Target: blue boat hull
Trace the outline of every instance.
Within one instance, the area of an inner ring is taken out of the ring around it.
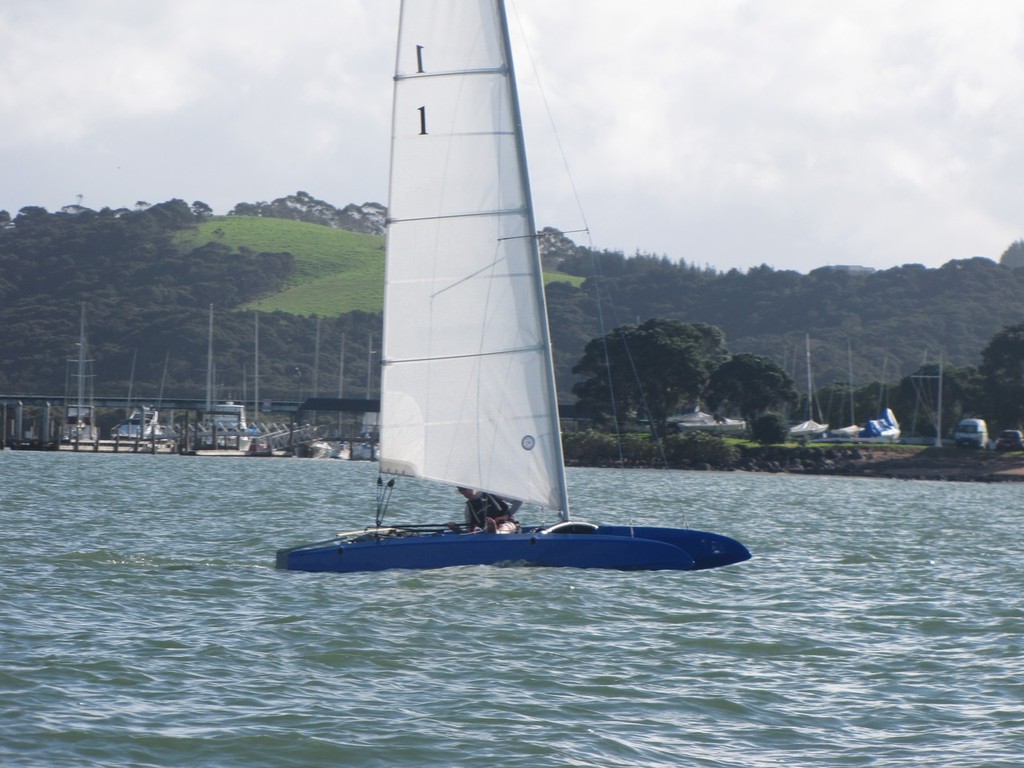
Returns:
[[[457,533],[448,531],[410,535],[365,535],[356,540],[340,540],[278,550],[276,564],[281,569],[314,572],[362,572],[392,569],[430,569],[466,565],[486,565],[597,568],[623,570],[697,570],[724,566],[750,559],[750,551],[736,540],[717,534],[695,530],[651,527],[601,526],[585,533],[547,533],[534,529],[515,534]]]

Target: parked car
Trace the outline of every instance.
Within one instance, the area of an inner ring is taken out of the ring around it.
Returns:
[[[996,444],[995,446],[997,450],[1024,450],[1024,434],[1019,430],[1002,430],[996,438]]]
[[[960,421],[956,428],[954,435],[955,443],[958,448],[964,447],[973,448],[983,448],[987,447],[989,436],[988,437],[987,425],[984,420],[973,418],[967,418]]]

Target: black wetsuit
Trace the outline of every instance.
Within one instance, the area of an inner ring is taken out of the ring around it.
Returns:
[[[509,516],[509,505],[502,499],[487,493],[483,493],[466,501],[466,523],[469,527],[484,529],[486,524],[486,517],[495,518]]]

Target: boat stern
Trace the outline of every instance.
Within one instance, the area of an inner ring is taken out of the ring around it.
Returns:
[[[301,571],[334,571],[341,552],[339,539],[325,541],[278,549],[275,556],[275,567],[280,570]]]

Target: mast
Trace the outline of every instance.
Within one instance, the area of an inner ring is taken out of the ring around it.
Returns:
[[[856,424],[855,414],[853,378],[852,365],[852,351],[849,339],[848,340],[848,378],[850,401],[850,411],[851,415],[850,420],[851,425]]]
[[[206,411],[208,415],[212,411],[213,389],[213,305],[209,304],[208,336],[207,372],[206,391]]]
[[[314,359],[312,393],[312,397],[318,397],[319,366],[320,354],[321,318],[317,316],[316,321],[315,340]]]
[[[343,397],[344,383],[346,334],[343,330],[339,355],[339,368],[338,379],[337,396],[339,400]],[[338,435],[342,436],[342,414],[340,409],[337,414],[337,423]]]
[[[81,302],[80,329],[77,392],[77,419],[80,427],[82,423],[84,411],[85,373],[86,349],[85,320],[85,303]]]
[[[339,400],[343,397],[344,383],[345,355],[346,337],[346,333],[342,332],[341,345],[339,355],[339,370],[337,396]]]
[[[373,335],[371,332],[368,337],[367,350],[366,396],[368,401],[372,396],[372,379],[373,365],[372,361],[374,353],[377,351],[373,349]]]
[[[169,350],[165,350],[165,358],[161,380],[157,404],[158,410],[162,408],[162,400],[164,393],[169,363]],[[172,411],[172,418],[173,416],[173,409]]]
[[[254,365],[254,422],[258,423],[260,410],[259,387],[259,316],[258,311],[254,313],[254,354],[255,358]]]
[[[66,384],[65,409],[65,432],[68,439],[96,440],[98,435],[94,419],[93,390],[91,382],[87,384],[86,379],[91,377],[91,366],[92,360],[88,359],[85,303],[81,302],[80,328],[77,360],[68,360],[69,364],[76,364],[74,369],[68,368],[69,374],[77,377],[75,405],[71,405],[70,386]],[[69,373],[72,369],[76,373]]]
[[[550,429],[556,437],[553,445],[558,466],[561,502],[560,517],[567,522],[570,518],[569,503],[564,470],[564,461],[552,348],[542,270],[527,162],[523,126],[504,0],[496,0],[497,14],[501,29],[511,100],[521,190],[525,206],[530,252],[535,265],[533,287],[535,292],[546,362],[546,384],[549,401],[552,405],[550,416]]]
[[[130,376],[127,400],[127,409],[130,415],[131,408],[131,404],[133,392],[134,378],[137,360],[137,348],[133,350],[132,361],[130,371]]]
[[[809,334],[805,334],[806,354],[807,395],[807,420],[812,421],[812,387],[811,364],[811,358]]]

